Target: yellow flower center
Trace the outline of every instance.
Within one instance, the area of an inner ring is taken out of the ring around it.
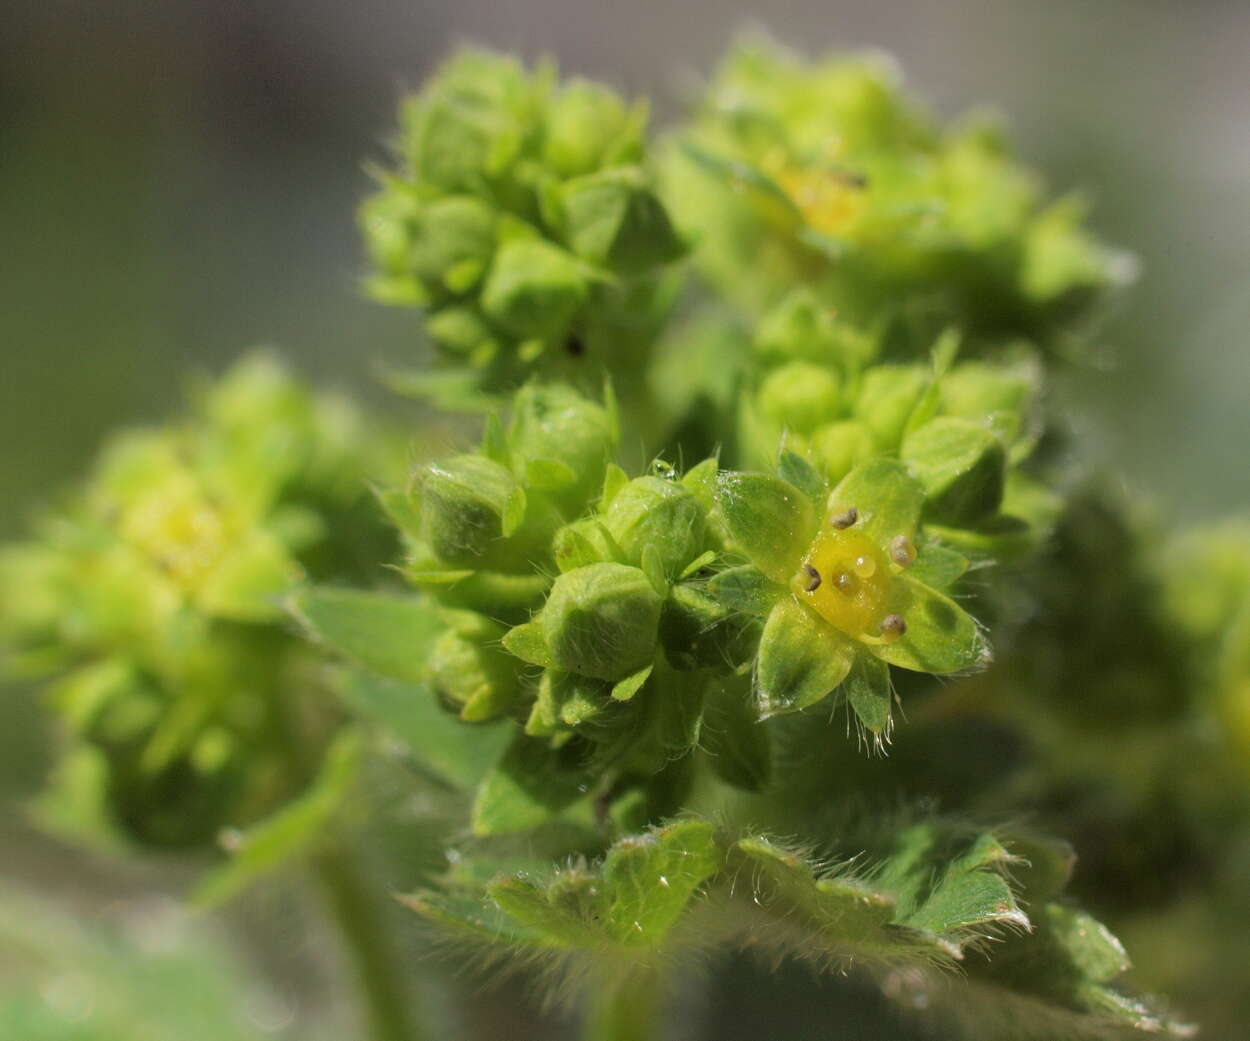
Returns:
[[[852,637],[878,633],[885,615],[892,575],[887,559],[877,545],[862,533],[834,530],[823,530],[812,543],[801,567],[791,581],[791,589],[799,599],[835,628]]]

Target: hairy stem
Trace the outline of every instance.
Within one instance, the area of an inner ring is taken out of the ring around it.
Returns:
[[[410,999],[383,923],[381,911],[345,850],[337,844],[318,856],[314,865],[317,878],[344,947],[353,962],[358,994],[374,1041],[417,1041],[422,1032],[418,1030],[409,1006]]]
[[[654,1041],[659,1014],[663,1006],[664,989],[659,974],[652,970],[634,969],[625,971],[620,978],[605,985],[603,990],[593,996],[587,1010],[583,1031],[583,1041]]]

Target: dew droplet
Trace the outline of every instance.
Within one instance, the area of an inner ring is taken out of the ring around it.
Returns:
[[[870,578],[876,571],[876,562],[872,557],[865,555],[861,555],[856,557],[852,565],[852,569],[857,576],[864,579]]]

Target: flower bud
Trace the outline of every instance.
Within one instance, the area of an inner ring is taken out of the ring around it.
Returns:
[[[426,328],[432,340],[440,347],[453,354],[469,356],[497,343],[496,335],[484,318],[473,307],[459,307],[451,306],[435,312],[427,319]]]
[[[706,594],[687,585],[677,585],[665,603],[660,624],[660,639],[669,662],[677,669],[690,670],[706,667],[725,667],[728,663],[750,658],[753,649],[744,637],[747,628],[742,615],[727,608]]]
[[[469,567],[494,567],[502,549],[503,519],[509,503],[520,491],[517,481],[507,469],[493,461],[477,455],[460,455],[440,463],[427,465],[421,475],[419,485],[422,515],[422,534],[439,560],[450,565]]]
[[[809,362],[794,361],[773,370],[764,380],[757,394],[758,408],[763,417],[784,429],[805,435],[836,418],[841,398],[840,380],[829,368]]]
[[[560,198],[565,240],[577,255],[594,264],[624,273],[636,273],[664,264],[681,256],[684,247],[674,230],[666,210],[635,167],[605,171],[569,182],[561,188]]]
[[[998,510],[1003,498],[1006,470],[1005,454],[1001,442],[989,431],[973,422],[953,417],[940,417],[925,424],[907,436],[902,446],[901,457],[913,474],[925,488],[927,512],[935,521],[959,525],[973,523]]]
[[[614,452],[617,436],[613,418],[605,407],[581,395],[565,384],[542,384],[530,383],[517,392],[508,432],[508,445],[519,467],[540,460],[554,460],[569,468],[574,479],[570,486],[560,490],[561,499],[573,505],[576,514],[601,487],[607,462]]]
[[[430,651],[427,663],[429,682],[435,693],[458,712],[461,718],[470,722],[487,721],[507,711],[521,693],[515,660],[500,648],[499,642],[505,631],[504,627],[482,616],[467,612],[457,612],[453,626],[437,639]]]
[[[809,443],[815,458],[830,481],[837,482],[855,467],[871,458],[877,451],[872,434],[865,424],[857,420],[843,420],[820,427],[810,435]]]
[[[486,204],[470,196],[450,196],[433,202],[421,208],[415,220],[409,256],[412,271],[434,292],[449,291],[460,294],[471,288],[486,270],[495,246],[495,215]]]
[[[541,616],[543,632],[553,663],[564,670],[611,681],[618,681],[650,664],[654,658],[662,601],[643,572],[637,568],[611,563],[597,563],[568,572],[556,578]]]
[[[704,550],[706,535],[706,516],[704,508],[690,490],[678,482],[654,476],[644,476],[633,480],[622,487],[613,498],[604,517],[605,525],[623,552],[627,563],[640,566],[644,549],[651,545],[657,551],[666,575],[671,579]]]
[[[846,322],[839,319],[827,304],[821,303],[810,289],[800,289],[792,292],[763,317],[755,333],[754,346],[760,354],[779,360],[801,360],[827,364],[856,364],[870,360],[875,350],[873,339]]]
[[[574,315],[586,298],[588,286],[583,270],[571,255],[550,243],[536,239],[522,239],[509,242],[499,249],[482,292],[482,306],[486,316],[514,336],[551,342],[561,338],[567,331]]]
[[[854,412],[871,432],[877,444],[885,451],[898,445],[908,421],[929,385],[930,377],[927,368],[917,365],[879,365],[865,370]]]
[[[620,96],[602,85],[580,79],[572,79],[547,103],[543,152],[543,160],[559,177],[574,177],[589,173],[603,166],[632,161],[641,153],[642,118],[627,107]]]

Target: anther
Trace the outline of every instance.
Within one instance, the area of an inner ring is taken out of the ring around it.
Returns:
[[[852,505],[845,507],[840,507],[831,514],[830,518],[830,522],[833,528],[840,530],[844,530],[854,525],[858,518],[858,512],[856,507]]]
[[[900,535],[891,540],[889,552],[892,560],[899,566],[905,568],[909,566],[916,560],[917,552],[914,543],[905,535]]]
[[[888,642],[893,642],[905,634],[907,630],[906,622],[900,614],[889,614],[882,620],[881,627],[882,637]]]
[[[834,580],[835,585],[839,591],[848,596],[854,595],[858,587],[858,582],[855,575],[849,572],[838,572]]]
[[[808,578],[807,582],[804,586],[805,592],[813,592],[819,588],[822,583],[822,578],[818,570],[811,563],[804,563],[803,569]]]

